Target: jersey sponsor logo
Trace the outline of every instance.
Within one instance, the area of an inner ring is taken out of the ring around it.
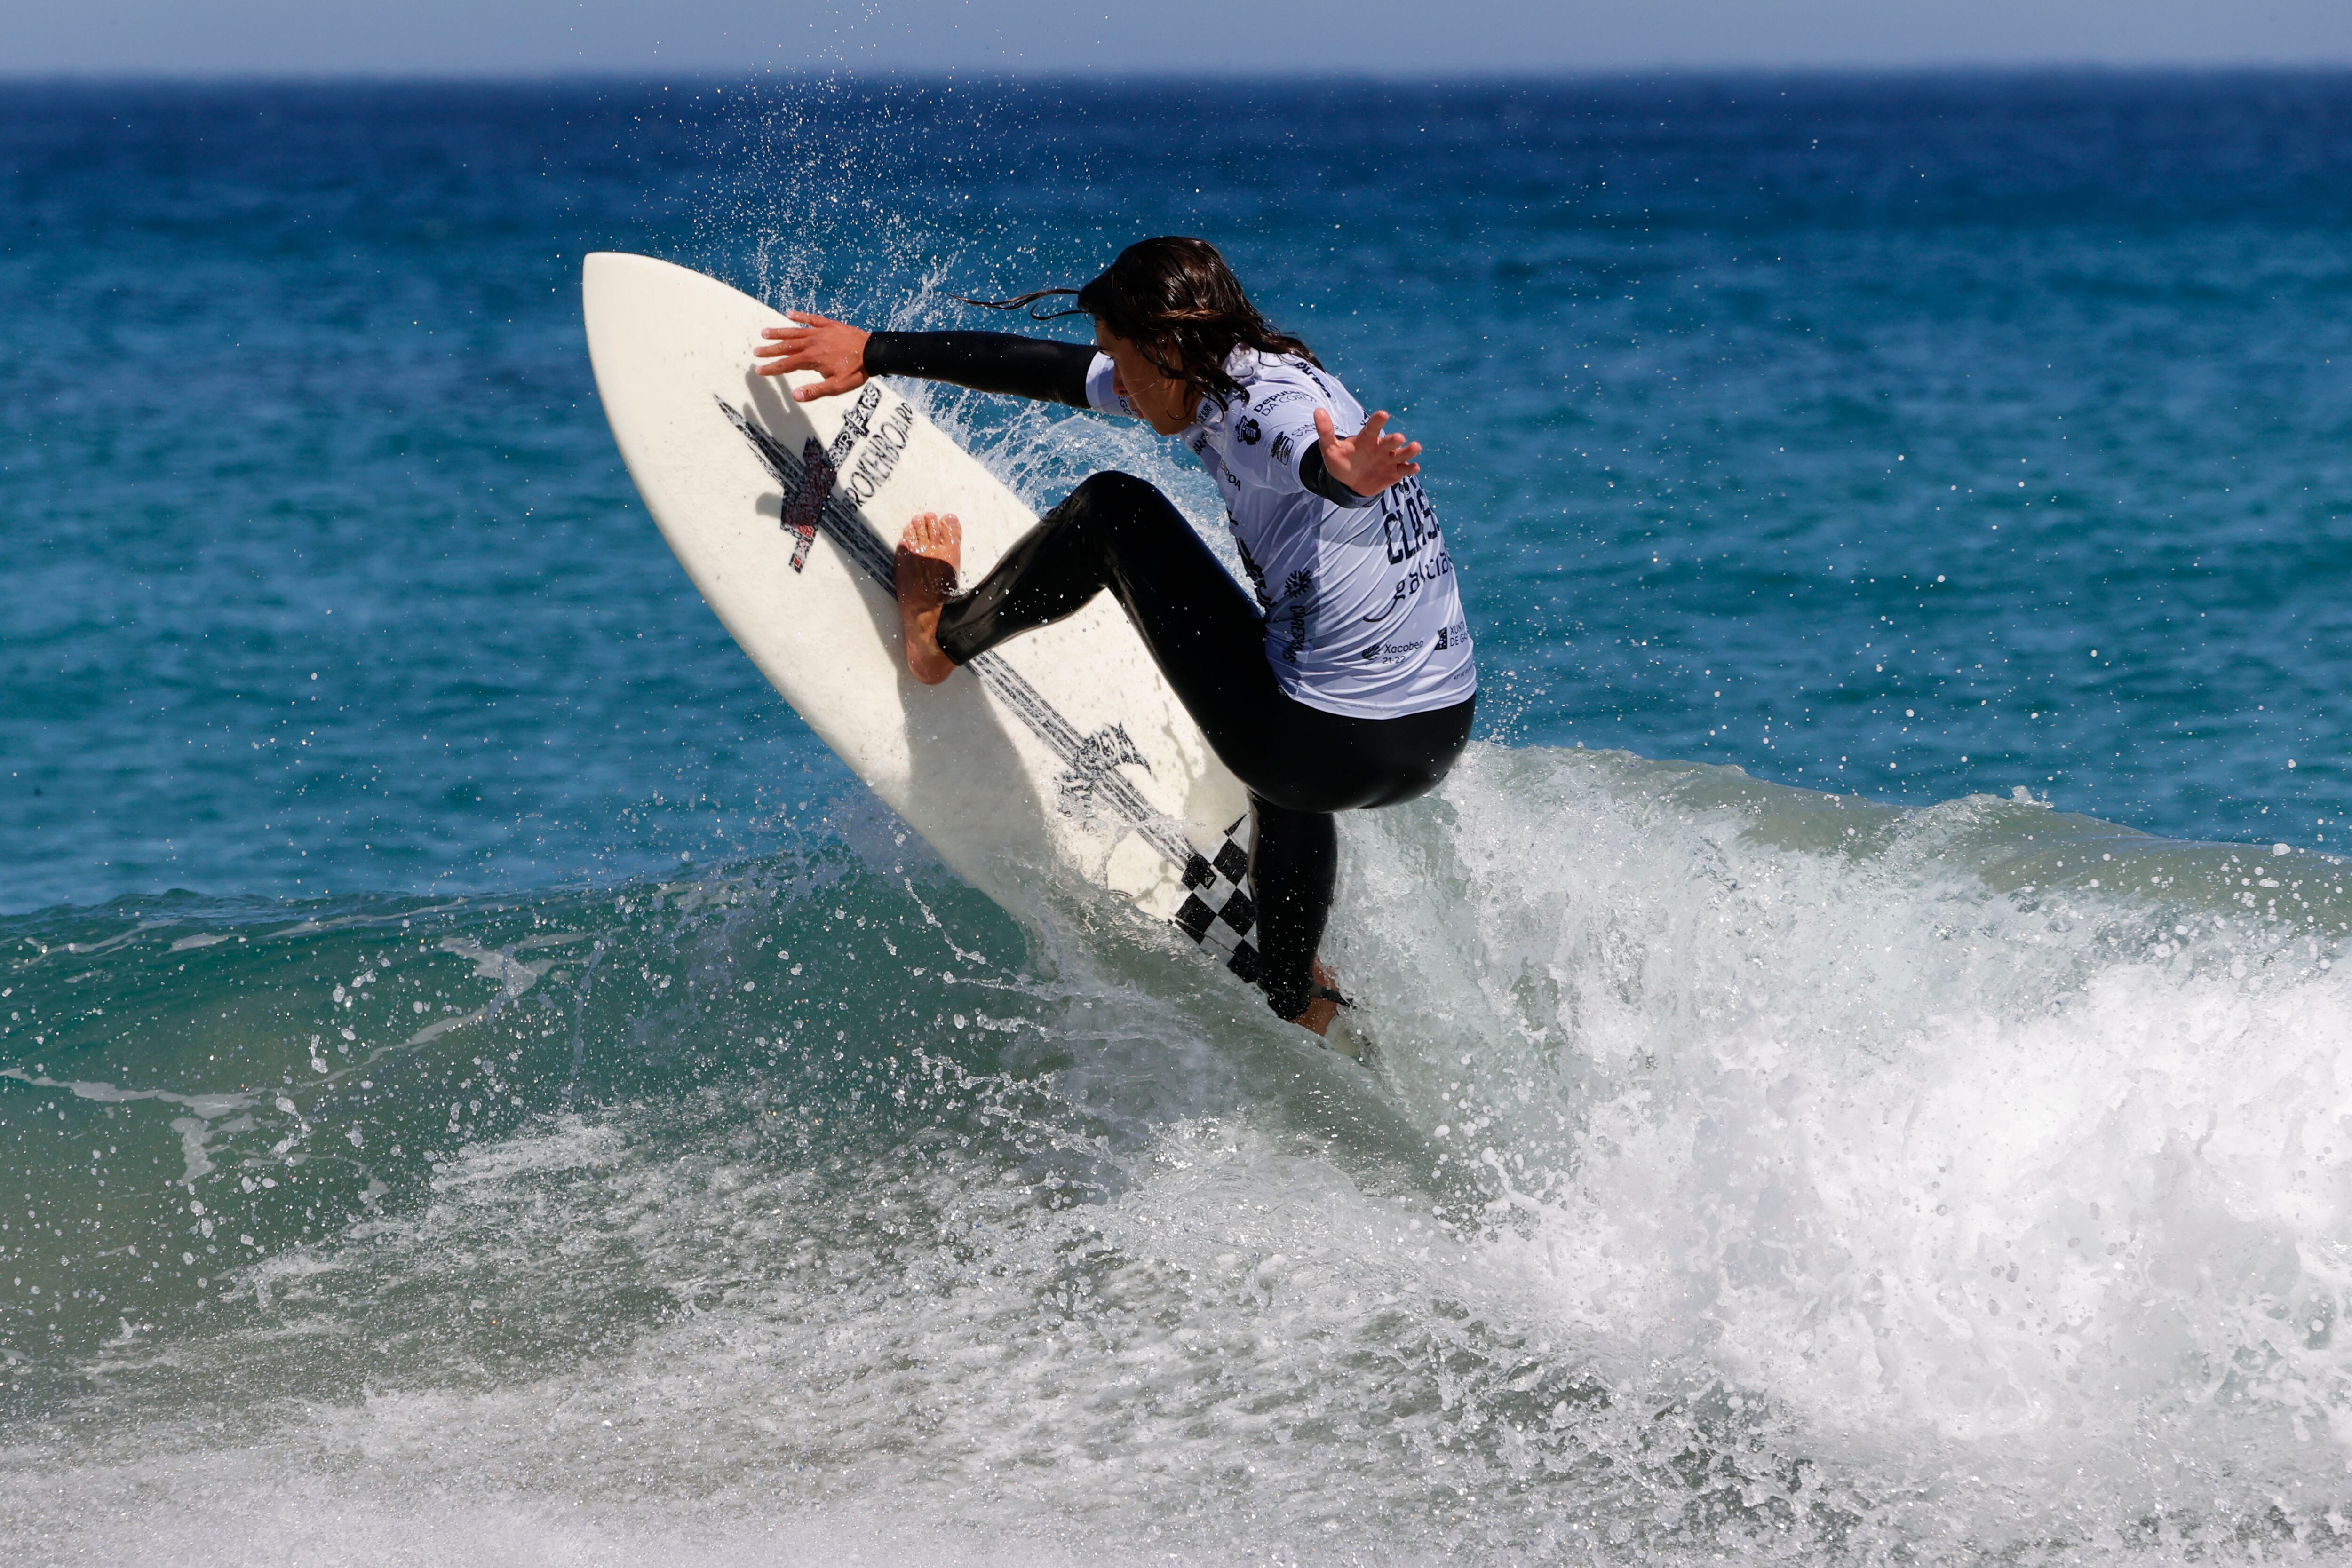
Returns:
[[[1416,564],[1396,583],[1391,600],[1378,611],[1360,618],[1364,623],[1376,623],[1384,620],[1425,585],[1434,582],[1452,572],[1451,554],[1441,547],[1433,559]]]
[[[1255,408],[1262,414],[1286,402],[1308,400],[1308,394],[1295,388],[1278,391],[1256,403]]]
[[[1392,663],[1409,655],[1424,646],[1423,639],[1404,643],[1375,643],[1363,649],[1356,655],[1359,660],[1368,663],[1377,662]]]
[[[1238,421],[1235,426],[1235,434],[1244,444],[1255,445],[1261,439],[1262,430],[1258,421],[1255,417],[1244,416]]]
[[[1208,444],[1208,434],[1204,432],[1197,432],[1187,444],[1197,457],[1204,455]]]
[[[1433,651],[1444,651],[1453,648],[1467,647],[1469,643],[1469,634],[1465,621],[1456,621],[1441,630],[1433,646]]]
[[[1416,479],[1409,476],[1384,492],[1382,501],[1382,525],[1389,562],[1399,566],[1437,542],[1440,531],[1436,517]]]
[[[1290,460],[1293,449],[1291,434],[1286,431],[1276,434],[1269,449],[1272,458],[1278,464],[1287,464]]]
[[[1263,568],[1253,556],[1246,543],[1241,538],[1237,525],[1234,529],[1236,547],[1262,612],[1271,612],[1274,603]]]
[[[1293,572],[1284,582],[1284,598],[1290,601],[1286,614],[1287,631],[1282,652],[1284,662],[1296,665],[1308,644],[1307,627],[1317,605],[1312,594],[1313,578],[1312,570],[1301,570]]]

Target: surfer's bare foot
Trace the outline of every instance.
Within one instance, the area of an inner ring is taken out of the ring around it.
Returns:
[[[907,662],[913,677],[928,685],[945,681],[957,666],[938,646],[937,627],[943,602],[956,589],[961,559],[961,526],[954,514],[922,513],[910,519],[898,548],[895,561],[895,586],[902,618]]]
[[[1304,1012],[1290,1020],[1319,1037],[1324,1037],[1337,1018],[1339,1005],[1319,995],[1314,998]],[[1327,990],[1337,989],[1333,975],[1319,958],[1313,965],[1311,975],[1313,984]]]

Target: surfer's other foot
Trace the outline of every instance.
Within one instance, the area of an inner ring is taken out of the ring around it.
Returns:
[[[1316,996],[1303,1013],[1289,1020],[1320,1037],[1326,1037],[1339,1012],[1339,1004],[1326,997]],[[1337,990],[1336,982],[1331,971],[1318,958],[1312,967],[1312,983],[1325,991]]]
[[[961,560],[961,525],[954,514],[922,513],[910,519],[897,549],[895,562],[895,587],[902,617],[907,662],[913,677],[928,685],[945,681],[957,666],[939,647],[936,631],[942,603],[956,589]]]

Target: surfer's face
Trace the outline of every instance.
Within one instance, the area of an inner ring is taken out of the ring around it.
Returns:
[[[1156,370],[1137,343],[1118,336],[1098,321],[1096,325],[1097,347],[1113,361],[1116,373],[1115,389],[1160,434],[1176,434],[1192,423],[1196,400],[1184,383]]]

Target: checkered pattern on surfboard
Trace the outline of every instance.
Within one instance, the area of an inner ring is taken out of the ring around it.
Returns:
[[[1219,848],[1213,855],[1192,853],[1181,877],[1188,893],[1173,922],[1207,956],[1223,958],[1225,967],[1244,982],[1255,983],[1261,971],[1259,953],[1251,936],[1256,926],[1256,909],[1247,885],[1250,820],[1245,816],[1224,830]]]

